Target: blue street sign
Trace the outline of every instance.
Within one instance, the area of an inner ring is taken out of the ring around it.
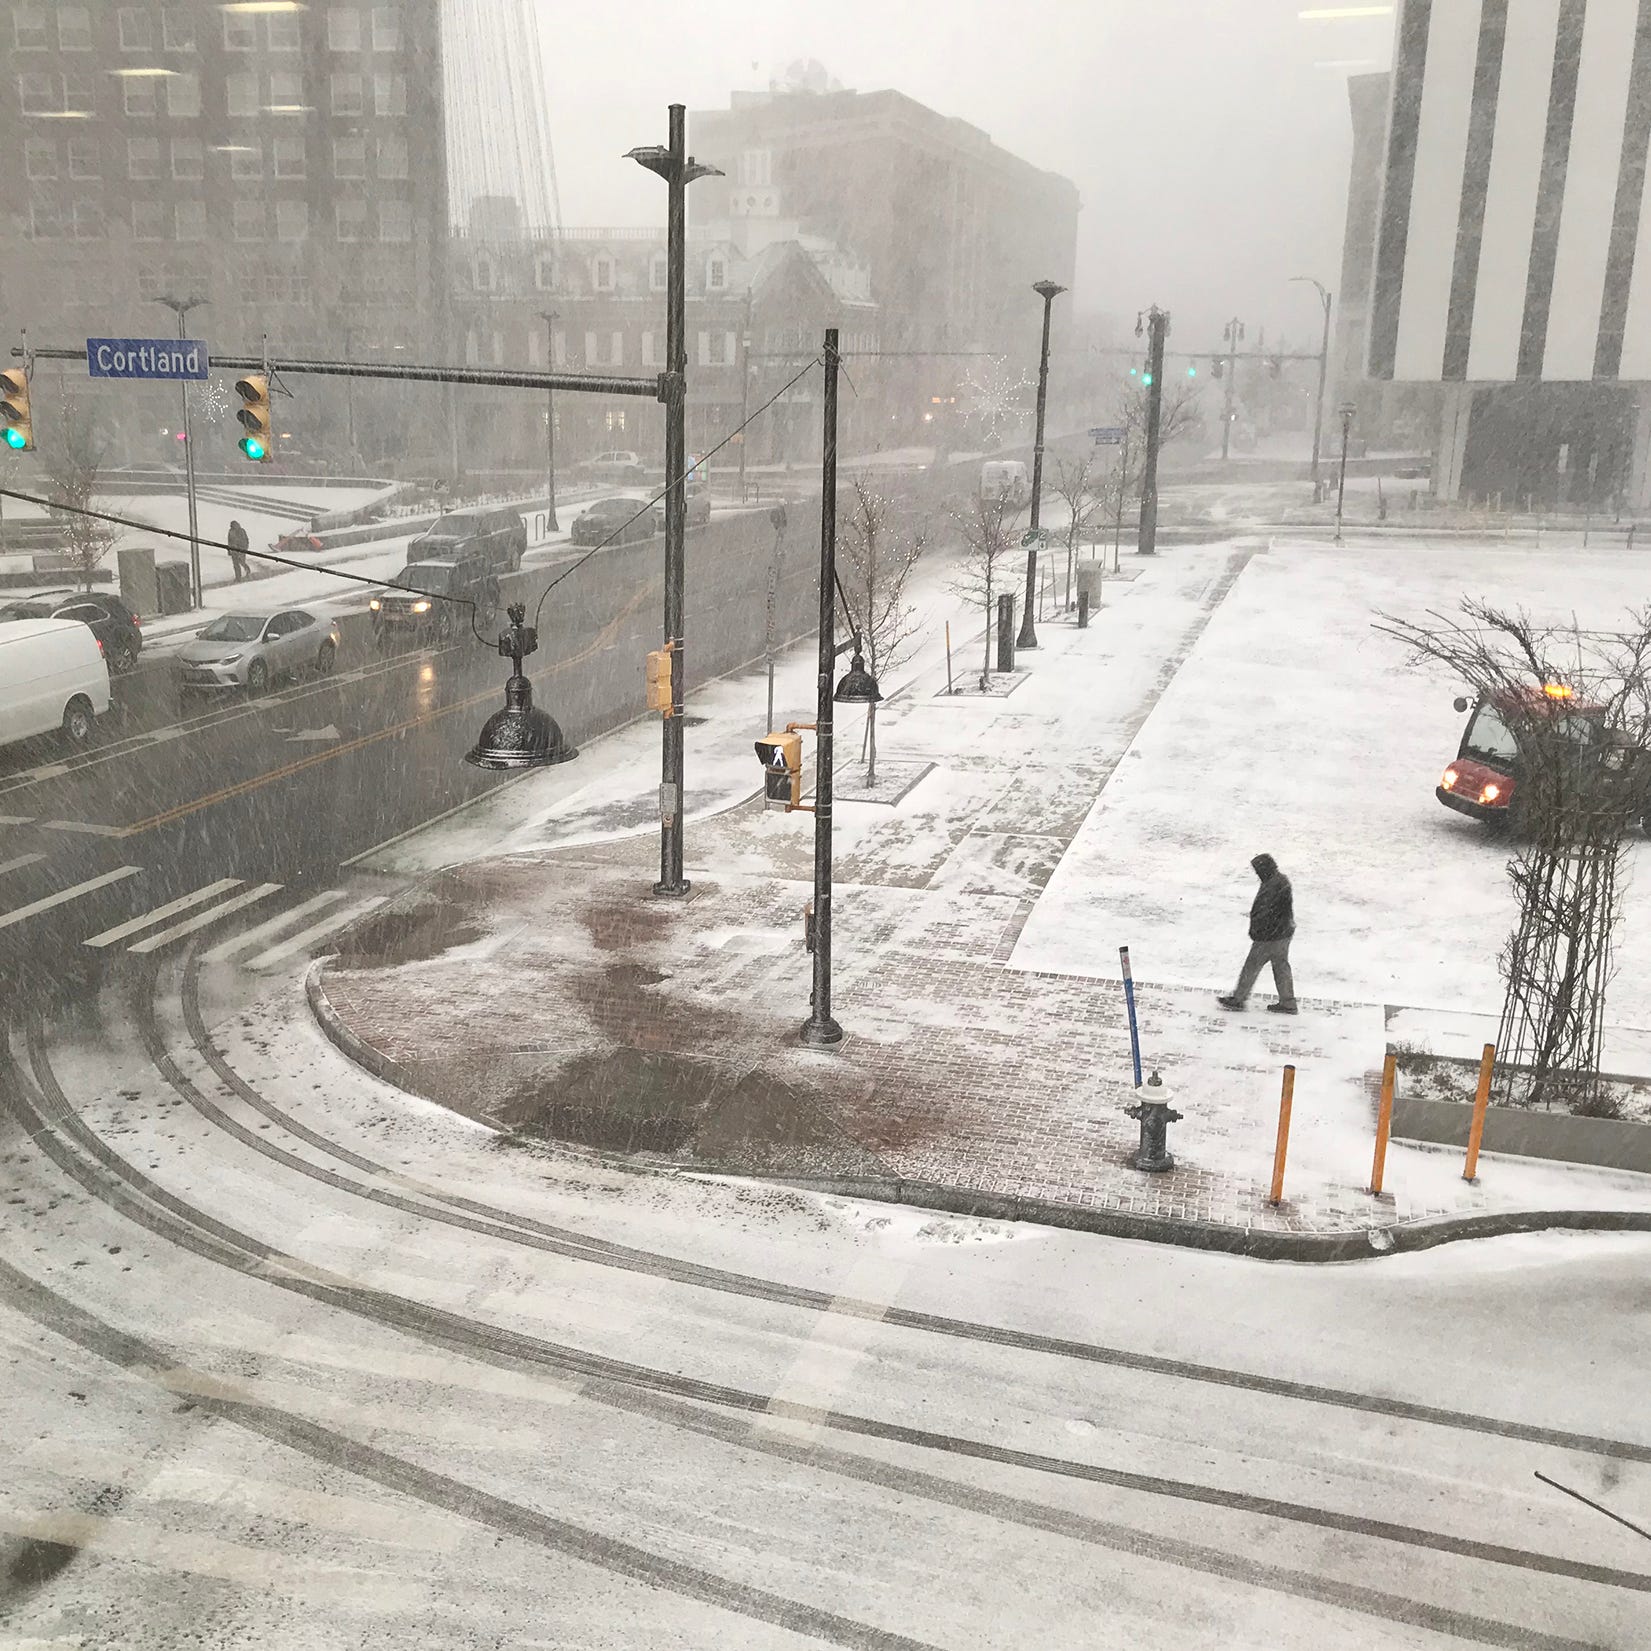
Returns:
[[[1094,441],[1095,445],[1121,445],[1125,437],[1125,429],[1121,427],[1092,427],[1089,432]]]
[[[209,350],[205,342],[183,339],[131,339],[89,338],[85,347],[89,376],[102,378],[153,380],[207,380],[209,371]]]

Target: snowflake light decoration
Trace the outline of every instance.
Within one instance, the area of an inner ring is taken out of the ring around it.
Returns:
[[[966,419],[990,445],[996,446],[1025,416],[1025,396],[1033,387],[1031,380],[1011,368],[1005,357],[989,357],[967,373],[964,384],[969,403],[965,412]]]
[[[221,423],[229,410],[229,396],[222,381],[213,377],[205,381],[192,382],[188,387],[190,410],[193,418],[201,418],[213,425]]]

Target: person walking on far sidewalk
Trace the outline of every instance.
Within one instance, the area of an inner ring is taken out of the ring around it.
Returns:
[[[226,536],[226,542],[232,564],[235,582],[240,582],[249,575],[249,567],[246,553],[249,547],[249,537],[238,520],[231,520]]]
[[[1263,853],[1253,858],[1251,864],[1261,884],[1250,909],[1248,933],[1251,945],[1233,992],[1217,999],[1227,1009],[1242,1010],[1263,966],[1270,963],[1278,999],[1267,1006],[1270,1011],[1285,1014],[1298,1013],[1288,953],[1295,928],[1292,886],[1271,855]]]

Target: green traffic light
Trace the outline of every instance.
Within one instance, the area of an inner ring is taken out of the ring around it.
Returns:
[[[1141,376],[1143,385],[1151,386],[1153,382],[1153,376],[1151,372],[1144,372]]]
[[[1190,365],[1187,369],[1187,376],[1194,379],[1197,375],[1197,369],[1195,365]]]
[[[248,459],[256,462],[261,461],[265,457],[266,449],[262,443],[252,436],[247,436],[242,439],[239,444],[241,450]]]
[[[16,452],[26,449],[27,439],[23,432],[13,427],[7,427],[4,431],[4,438],[7,445]]]

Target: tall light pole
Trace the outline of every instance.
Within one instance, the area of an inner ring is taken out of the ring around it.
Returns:
[[[547,389],[547,509],[546,532],[550,533],[560,531],[556,510],[555,456],[555,415],[554,390]],[[554,327],[560,313],[554,309],[538,312],[547,325],[547,370],[554,370]]]
[[[1341,426],[1341,444],[1336,515],[1335,543],[1340,546],[1343,541],[1343,514],[1350,429],[1356,410],[1352,403],[1344,403],[1339,410]]]
[[[1147,376],[1148,401],[1138,539],[1138,554],[1155,555],[1158,505],[1157,471],[1161,436],[1162,397],[1165,343],[1170,317],[1168,312],[1153,305],[1146,316],[1149,345]],[[1142,323],[1138,315],[1136,334],[1141,335]]]
[[[186,466],[186,483],[193,605],[198,610],[204,601],[199,543],[196,483],[187,381],[181,381],[180,386]],[[190,311],[211,301],[197,295],[184,299],[163,296],[154,300],[174,311],[177,318],[177,336],[181,340],[186,339],[186,317]]]
[[[748,285],[745,293],[743,324],[740,340],[741,399],[738,468],[738,498],[743,505],[746,495],[747,433],[744,428],[749,416],[750,355],[753,299],[753,289]]]
[[[1032,489],[1029,528],[1038,529],[1040,518],[1052,304],[1053,298],[1068,289],[1046,279],[1034,284],[1032,289],[1044,300],[1036,410]],[[1022,621],[1016,641],[1016,649],[1035,649],[1037,645],[1035,626],[1039,541],[1034,537],[1027,551],[1026,583]]]
[[[1221,455],[1223,462],[1230,458],[1230,438],[1234,412],[1237,346],[1243,339],[1245,334],[1244,324],[1235,315],[1225,326],[1223,336],[1228,346],[1226,354],[1227,380],[1224,402]]]
[[[669,144],[636,147],[626,155],[667,181],[667,302],[665,398],[666,456],[664,607],[664,641],[671,658],[671,709],[663,719],[662,748],[660,877],[654,886],[656,895],[685,896],[690,886],[684,875],[683,813],[684,809],[683,660],[686,486],[685,377],[686,187],[700,177],[723,174],[715,167],[699,163],[687,154],[685,105],[669,105]]]
[[[1290,277],[1292,282],[1310,282],[1317,290],[1323,310],[1323,329],[1318,368],[1318,378],[1312,454],[1312,474],[1315,504],[1321,500],[1323,489],[1321,473],[1321,443],[1327,376],[1327,368],[1333,295],[1317,278],[1309,276]]]

